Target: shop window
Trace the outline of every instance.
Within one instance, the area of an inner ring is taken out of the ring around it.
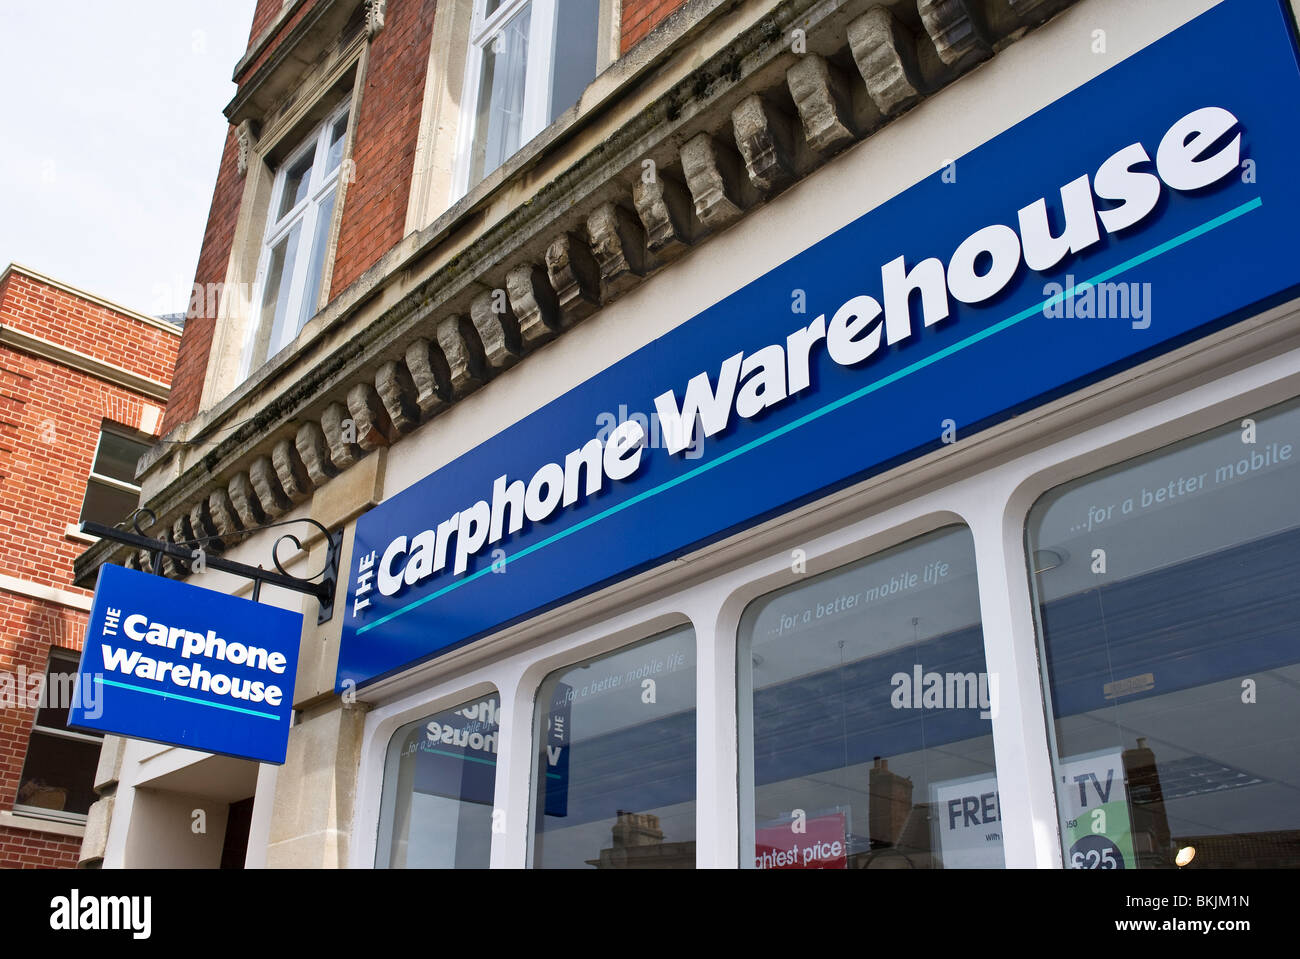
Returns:
[[[489,864],[499,730],[499,698],[495,693],[425,717],[399,728],[390,740],[386,760],[376,861],[378,868],[486,868]]]
[[[348,109],[347,105],[333,112],[276,168],[253,301],[253,316],[243,356],[241,379],[289,344],[320,307],[321,289],[348,128]]]
[[[93,521],[109,526],[116,525],[128,517],[138,506],[140,490],[134,479],[138,460],[150,449],[150,442],[142,439],[123,428],[119,429],[105,426],[100,433],[87,485],[79,521]]]
[[[537,751],[534,780],[532,866],[536,868],[694,868],[695,860],[696,778],[695,633],[688,626],[549,674],[539,688],[534,728]]]
[[[579,99],[583,90],[596,76],[600,0],[476,0],[467,61],[464,103],[473,107],[466,117],[460,160],[459,194],[463,193],[487,176]]]
[[[1300,403],[1293,401],[1056,488],[1039,499],[1028,516],[1027,533],[1047,700],[1064,862],[1074,868],[1300,867],[1300,697],[1300,453]]]
[[[742,616],[738,646],[741,866],[763,868],[998,868],[1004,864],[991,718],[995,687],[986,670],[972,536],[966,527],[948,527],[912,540],[896,548],[767,594],[751,603]]]
[[[15,810],[26,814],[50,818],[73,820],[83,819],[96,798],[93,783],[102,743],[102,735],[69,730],[67,724],[79,662],[74,654],[52,649],[44,677],[44,686],[38,691],[39,701],[15,802]],[[29,684],[25,692],[30,695],[34,692]]]

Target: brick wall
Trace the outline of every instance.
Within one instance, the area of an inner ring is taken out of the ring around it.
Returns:
[[[72,563],[87,543],[67,536],[66,529],[78,521],[101,426],[105,420],[137,430],[159,423],[159,402],[48,359],[0,345],[0,574],[87,597],[91,591],[72,586]],[[0,287],[0,323],[164,382],[169,381],[179,338],[151,324],[13,270]],[[22,666],[29,675],[44,672],[52,646],[80,652],[87,620],[84,611],[0,587],[0,670],[14,675]],[[80,840],[24,829],[0,828],[0,866],[76,865]],[[35,711],[8,704],[0,710],[0,810],[14,807]]]
[[[157,407],[158,402],[38,357],[0,346],[0,379],[7,391],[4,404],[18,415],[3,426],[4,447],[0,454],[0,572],[57,588],[70,588],[73,558],[85,549],[85,543],[65,536],[66,528],[78,520],[101,425],[106,420],[137,430],[148,424],[146,405]]]
[[[625,53],[648,34],[655,26],[685,2],[685,0],[623,0],[621,28],[621,52]]]
[[[249,45],[272,23],[283,7],[285,0],[258,0],[250,28]]]
[[[372,45],[354,140],[355,181],[347,189],[340,227],[330,297],[335,297],[403,237],[436,4],[434,0],[389,0],[385,28]]]
[[[234,127],[229,127],[195,273],[195,285],[206,292],[211,284],[224,284],[243,190],[243,181],[237,170],[238,146]],[[164,432],[192,418],[198,412],[216,323],[216,306],[207,295],[195,298],[187,312],[186,325],[172,376],[173,390],[167,406],[163,427]]]
[[[5,326],[15,328],[163,383],[169,382],[175,358],[178,337],[174,334],[14,270],[10,272],[0,302],[0,320]]]
[[[80,847],[80,839],[21,829],[0,828],[0,868],[75,868],[78,862]]]

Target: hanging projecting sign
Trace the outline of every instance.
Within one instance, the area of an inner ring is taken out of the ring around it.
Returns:
[[[1235,322],[1286,297],[1300,284],[1293,225],[1300,220],[1300,128],[1294,117],[1300,82],[1288,19],[1276,0],[1228,0],[848,225],[364,515],[357,523],[337,680],[339,690],[383,676],[690,551]]]
[[[276,764],[285,761],[302,624],[300,614],[118,566],[106,565],[100,568],[68,725]]]

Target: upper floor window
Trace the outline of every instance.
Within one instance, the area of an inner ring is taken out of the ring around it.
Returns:
[[[134,480],[138,461],[150,447],[149,442],[132,435],[125,428],[115,429],[106,426],[101,431],[87,484],[79,521],[95,521],[111,527],[126,518],[137,508],[141,489]]]
[[[467,112],[458,163],[457,194],[462,194],[492,172],[578,100],[582,92],[596,75],[600,0],[475,0],[463,104],[473,105],[472,115]]]
[[[241,371],[241,378],[289,344],[320,306],[321,286],[346,139],[349,116],[347,104],[328,116],[276,170],[257,276],[257,293],[254,300],[254,317]]]

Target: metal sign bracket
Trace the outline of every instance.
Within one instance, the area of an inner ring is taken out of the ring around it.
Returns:
[[[304,550],[302,541],[290,532],[276,539],[271,551],[274,570],[251,566],[207,554],[206,545],[219,537],[205,537],[179,542],[147,536],[144,529],[156,523],[156,515],[150,510],[141,508],[127,518],[134,529],[130,530],[91,521],[81,522],[80,527],[85,534],[115,541],[145,551],[150,555],[152,573],[164,576],[163,559],[168,556],[183,572],[188,573],[201,561],[207,567],[253,580],[252,601],[260,601],[261,586],[267,584],[316,597],[319,604],[317,624],[322,624],[332,619],[338,582],[343,532],[329,530],[319,522],[309,518],[268,524],[245,530],[250,533],[267,529],[304,523],[314,526],[325,538],[328,545],[323,571],[306,578],[295,576],[285,570],[277,554],[282,542],[289,541],[299,552]],[[141,527],[141,517],[148,517],[147,527]]]

